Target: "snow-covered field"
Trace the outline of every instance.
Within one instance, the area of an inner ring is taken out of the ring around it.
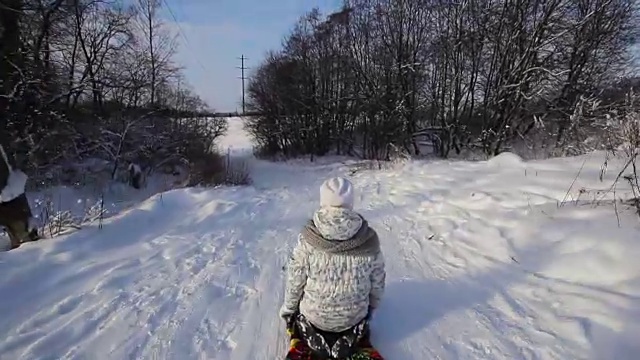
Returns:
[[[487,162],[438,161],[414,161],[390,170],[358,170],[348,163],[269,163],[251,159],[254,184],[249,187],[173,190],[155,196],[106,220],[101,230],[94,224],[70,235],[24,245],[18,250],[0,254],[0,359],[195,359],[238,360],[283,358],[286,346],[283,325],[277,314],[283,294],[283,267],[300,227],[318,204],[318,187],[327,176],[344,175],[353,180],[359,191],[356,206],[380,235],[387,266],[387,290],[373,324],[373,340],[388,360],[469,359],[637,359],[640,352],[640,222],[632,211],[619,207],[619,224],[612,204],[592,205],[597,189],[607,189],[616,170],[610,170],[603,183],[598,178],[603,157],[599,152],[588,156],[523,163],[507,153]],[[238,119],[230,119],[230,133],[220,147],[232,149],[234,156],[249,157],[249,144]]]

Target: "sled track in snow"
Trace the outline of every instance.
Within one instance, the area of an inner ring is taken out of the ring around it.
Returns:
[[[640,331],[640,250],[633,215],[622,214],[624,223],[620,228],[611,209],[571,206],[558,210],[555,199],[562,198],[582,163],[560,159],[532,165],[535,178],[518,168],[499,168],[495,164],[458,162],[410,163],[396,170],[351,172],[345,164],[295,165],[251,160],[254,186],[211,189],[178,189],[151,198],[137,207],[107,220],[102,230],[92,226],[61,238],[30,244],[0,256],[0,294],[0,309],[12,309],[0,317],[0,359],[158,359],[281,360],[288,346],[283,321],[277,316],[284,292],[284,268],[301,227],[318,205],[318,187],[327,176],[348,175],[357,187],[356,207],[379,233],[387,267],[387,288],[380,308],[373,317],[372,342],[388,360],[463,359],[588,359],[609,357],[630,360],[640,351],[636,336]],[[598,188],[598,160],[582,169],[581,187]],[[235,148],[242,157],[248,153],[240,147]]]

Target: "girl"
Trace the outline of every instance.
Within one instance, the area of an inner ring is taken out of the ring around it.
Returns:
[[[354,200],[353,186],[349,180],[339,177],[326,180],[320,188],[320,207],[302,229],[288,266],[285,295],[280,314],[294,331],[298,332],[312,350],[327,357],[342,358],[363,347],[372,347],[368,343],[368,319],[379,304],[385,288],[385,266],[377,234],[362,216],[353,210]]]

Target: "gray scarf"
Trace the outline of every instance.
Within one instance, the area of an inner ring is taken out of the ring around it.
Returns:
[[[369,227],[367,221],[363,219],[362,225],[358,232],[351,238],[347,240],[327,240],[320,234],[313,221],[309,220],[302,230],[302,238],[310,245],[319,250],[327,253],[365,256],[370,255],[374,255],[380,251],[379,240],[377,234],[373,229]]]

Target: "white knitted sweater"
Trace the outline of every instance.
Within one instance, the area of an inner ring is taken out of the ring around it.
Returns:
[[[281,316],[289,315],[298,310],[315,326],[323,331],[339,332],[354,326],[366,316],[370,307],[375,310],[384,292],[386,272],[382,252],[371,255],[351,255],[327,253],[312,246],[299,236],[288,266],[284,303],[280,311]],[[314,214],[313,221],[316,227],[326,240],[346,240],[354,236],[362,225],[362,219],[359,214],[345,208],[322,208]]]

